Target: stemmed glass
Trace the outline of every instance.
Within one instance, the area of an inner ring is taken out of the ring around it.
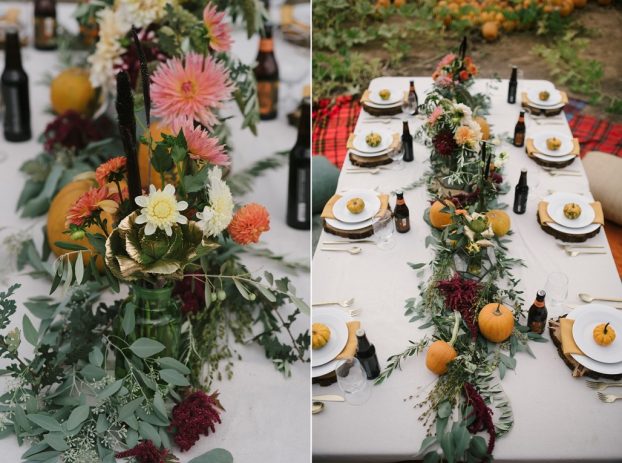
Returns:
[[[566,299],[568,291],[568,276],[561,272],[553,272],[548,275],[544,289],[550,301],[550,309],[559,309]]]
[[[367,374],[358,360],[354,358],[348,358],[339,363],[335,371],[339,388],[341,389],[347,402],[353,405],[360,405],[366,402],[371,397],[371,388],[367,379]]]
[[[404,147],[401,145],[399,149],[393,149],[388,153],[390,158],[392,159],[392,170],[402,170],[406,167],[402,160],[404,156]]]
[[[378,247],[383,250],[388,250],[394,248],[396,243],[393,239],[393,236],[395,232],[395,225],[392,214],[388,209],[383,215],[376,217],[372,220],[372,225],[374,233],[373,237]]]

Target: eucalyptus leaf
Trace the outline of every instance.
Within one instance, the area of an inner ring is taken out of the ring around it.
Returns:
[[[94,346],[90,353],[89,354],[89,362],[94,365],[100,367],[102,366],[104,360],[104,356],[101,350],[98,346]]]
[[[423,463],[439,463],[441,460],[440,456],[436,451],[433,451],[429,452],[424,456]]]
[[[164,369],[160,371],[160,375],[161,379],[169,384],[176,386],[189,386],[190,384],[186,377],[185,377],[176,370],[172,369]]]
[[[117,393],[123,384],[123,379],[120,379],[108,385],[97,394],[97,399],[102,400],[107,398]]]
[[[123,317],[121,325],[123,330],[126,335],[128,335],[134,331],[135,325],[135,305],[132,303],[127,303],[123,310]]]
[[[63,433],[51,432],[45,435],[43,440],[51,447],[55,450],[59,451],[63,451],[68,449],[69,447],[65,440]]]
[[[129,348],[134,354],[141,358],[147,358],[152,356],[164,350],[165,346],[161,343],[157,341],[147,338],[142,337],[138,339],[131,344]]]
[[[128,416],[132,415],[137,408],[142,405],[143,401],[144,401],[144,397],[140,397],[133,400],[122,406],[118,410],[118,416],[119,420],[125,420]]]
[[[73,409],[66,422],[68,430],[71,430],[76,428],[86,420],[89,416],[90,410],[88,405],[82,405],[77,407],[74,410]]]
[[[220,448],[216,448],[190,460],[188,463],[233,463],[233,458],[232,454],[228,451],[224,449]]]
[[[81,284],[84,280],[84,268],[83,253],[80,251],[77,256],[74,266],[74,271],[76,280],[76,284]]]
[[[141,420],[138,424],[138,431],[140,435],[143,439],[152,441],[156,447],[160,447],[161,441],[159,434],[156,428],[152,425]]]
[[[44,414],[30,414],[25,416],[32,422],[38,426],[48,431],[61,431],[62,429],[61,425],[56,419],[51,416]]]
[[[190,374],[190,370],[187,366],[175,359],[171,357],[161,357],[156,360],[159,365],[163,368],[168,368],[176,370],[182,374],[186,375]]]
[[[23,328],[23,333],[26,340],[32,345],[36,347],[38,344],[38,333],[27,315],[24,315],[22,324]]]

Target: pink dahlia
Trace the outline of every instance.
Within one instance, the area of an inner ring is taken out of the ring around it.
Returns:
[[[430,115],[428,119],[428,123],[433,126],[438,119],[443,113],[443,110],[441,106],[436,106],[435,108]]]
[[[195,126],[194,121],[188,116],[183,116],[174,120],[171,125],[174,134],[178,134],[181,129],[186,139],[190,157],[194,159],[217,165],[225,166],[230,164],[229,157],[225,151],[224,147],[220,144],[218,139],[209,135],[209,133],[200,126]]]
[[[218,12],[217,7],[209,2],[203,12],[203,21],[208,33],[209,47],[216,51],[229,51],[231,48],[232,40],[230,34],[230,27],[224,22],[225,12]]]
[[[443,67],[452,63],[457,57],[458,56],[452,53],[450,53],[446,55],[438,62],[438,67]]]
[[[211,56],[206,57],[192,52],[186,55],[184,59],[173,58],[159,65],[152,78],[151,94],[154,115],[162,117],[165,124],[171,124],[173,120],[181,116],[187,116],[198,121],[206,127],[210,127],[217,122],[217,117],[211,110],[221,108],[224,102],[231,98],[233,87],[228,71],[223,64],[219,63]]]

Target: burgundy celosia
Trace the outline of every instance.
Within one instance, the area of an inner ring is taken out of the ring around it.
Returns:
[[[485,430],[490,435],[487,450],[488,454],[492,454],[494,448],[496,435],[494,424],[492,418],[493,412],[486,404],[484,400],[474,386],[469,383],[464,383],[464,390],[467,401],[467,403],[473,407],[473,411],[468,415],[467,419],[474,416],[475,420],[466,428],[473,434]]]
[[[220,414],[221,406],[218,400],[218,393],[209,395],[204,392],[199,390],[194,392],[189,395],[180,403],[175,406],[172,411],[172,419],[168,430],[174,432],[174,439],[176,443],[182,451],[188,450],[197,442],[201,435],[208,435],[210,431],[215,433],[215,423],[221,423]]]
[[[43,137],[45,141],[44,144],[45,150],[51,153],[56,145],[79,150],[84,148],[92,141],[101,140],[104,136],[93,120],[89,119],[74,111],[70,110],[57,117],[46,126]]]
[[[175,284],[173,294],[180,297],[182,304],[181,309],[183,314],[196,314],[205,307],[205,283],[197,278],[190,276],[186,276]]]
[[[174,455],[170,454],[168,449],[157,449],[151,440],[144,440],[131,449],[118,453],[114,456],[117,458],[129,458],[133,457],[138,463],[170,463],[178,461]]]
[[[459,148],[454,138],[453,133],[449,130],[441,130],[432,140],[433,145],[435,149],[440,155],[445,156],[450,156]]]
[[[479,282],[461,277],[459,274],[455,274],[451,279],[438,281],[436,286],[444,297],[446,307],[453,311],[458,311],[469,328],[473,340],[477,339],[478,331],[478,327],[475,318],[475,304],[478,298],[481,288]]]

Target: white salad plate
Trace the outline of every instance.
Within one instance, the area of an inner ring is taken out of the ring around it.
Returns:
[[[346,345],[348,340],[347,314],[341,310],[333,308],[314,308],[312,312],[312,319],[313,323],[321,323],[325,325],[329,328],[331,334],[329,339],[325,346],[319,349],[312,349],[311,361],[312,367],[324,365],[334,360],[337,355],[339,355]]]
[[[360,223],[373,218],[378,212],[381,206],[381,202],[376,191],[372,190],[358,189],[353,189],[343,194],[339,200],[333,205],[333,213],[336,219],[342,222],[350,224],[360,224]],[[353,198],[361,198],[364,202],[364,208],[360,213],[354,214],[347,209],[347,203]]]

